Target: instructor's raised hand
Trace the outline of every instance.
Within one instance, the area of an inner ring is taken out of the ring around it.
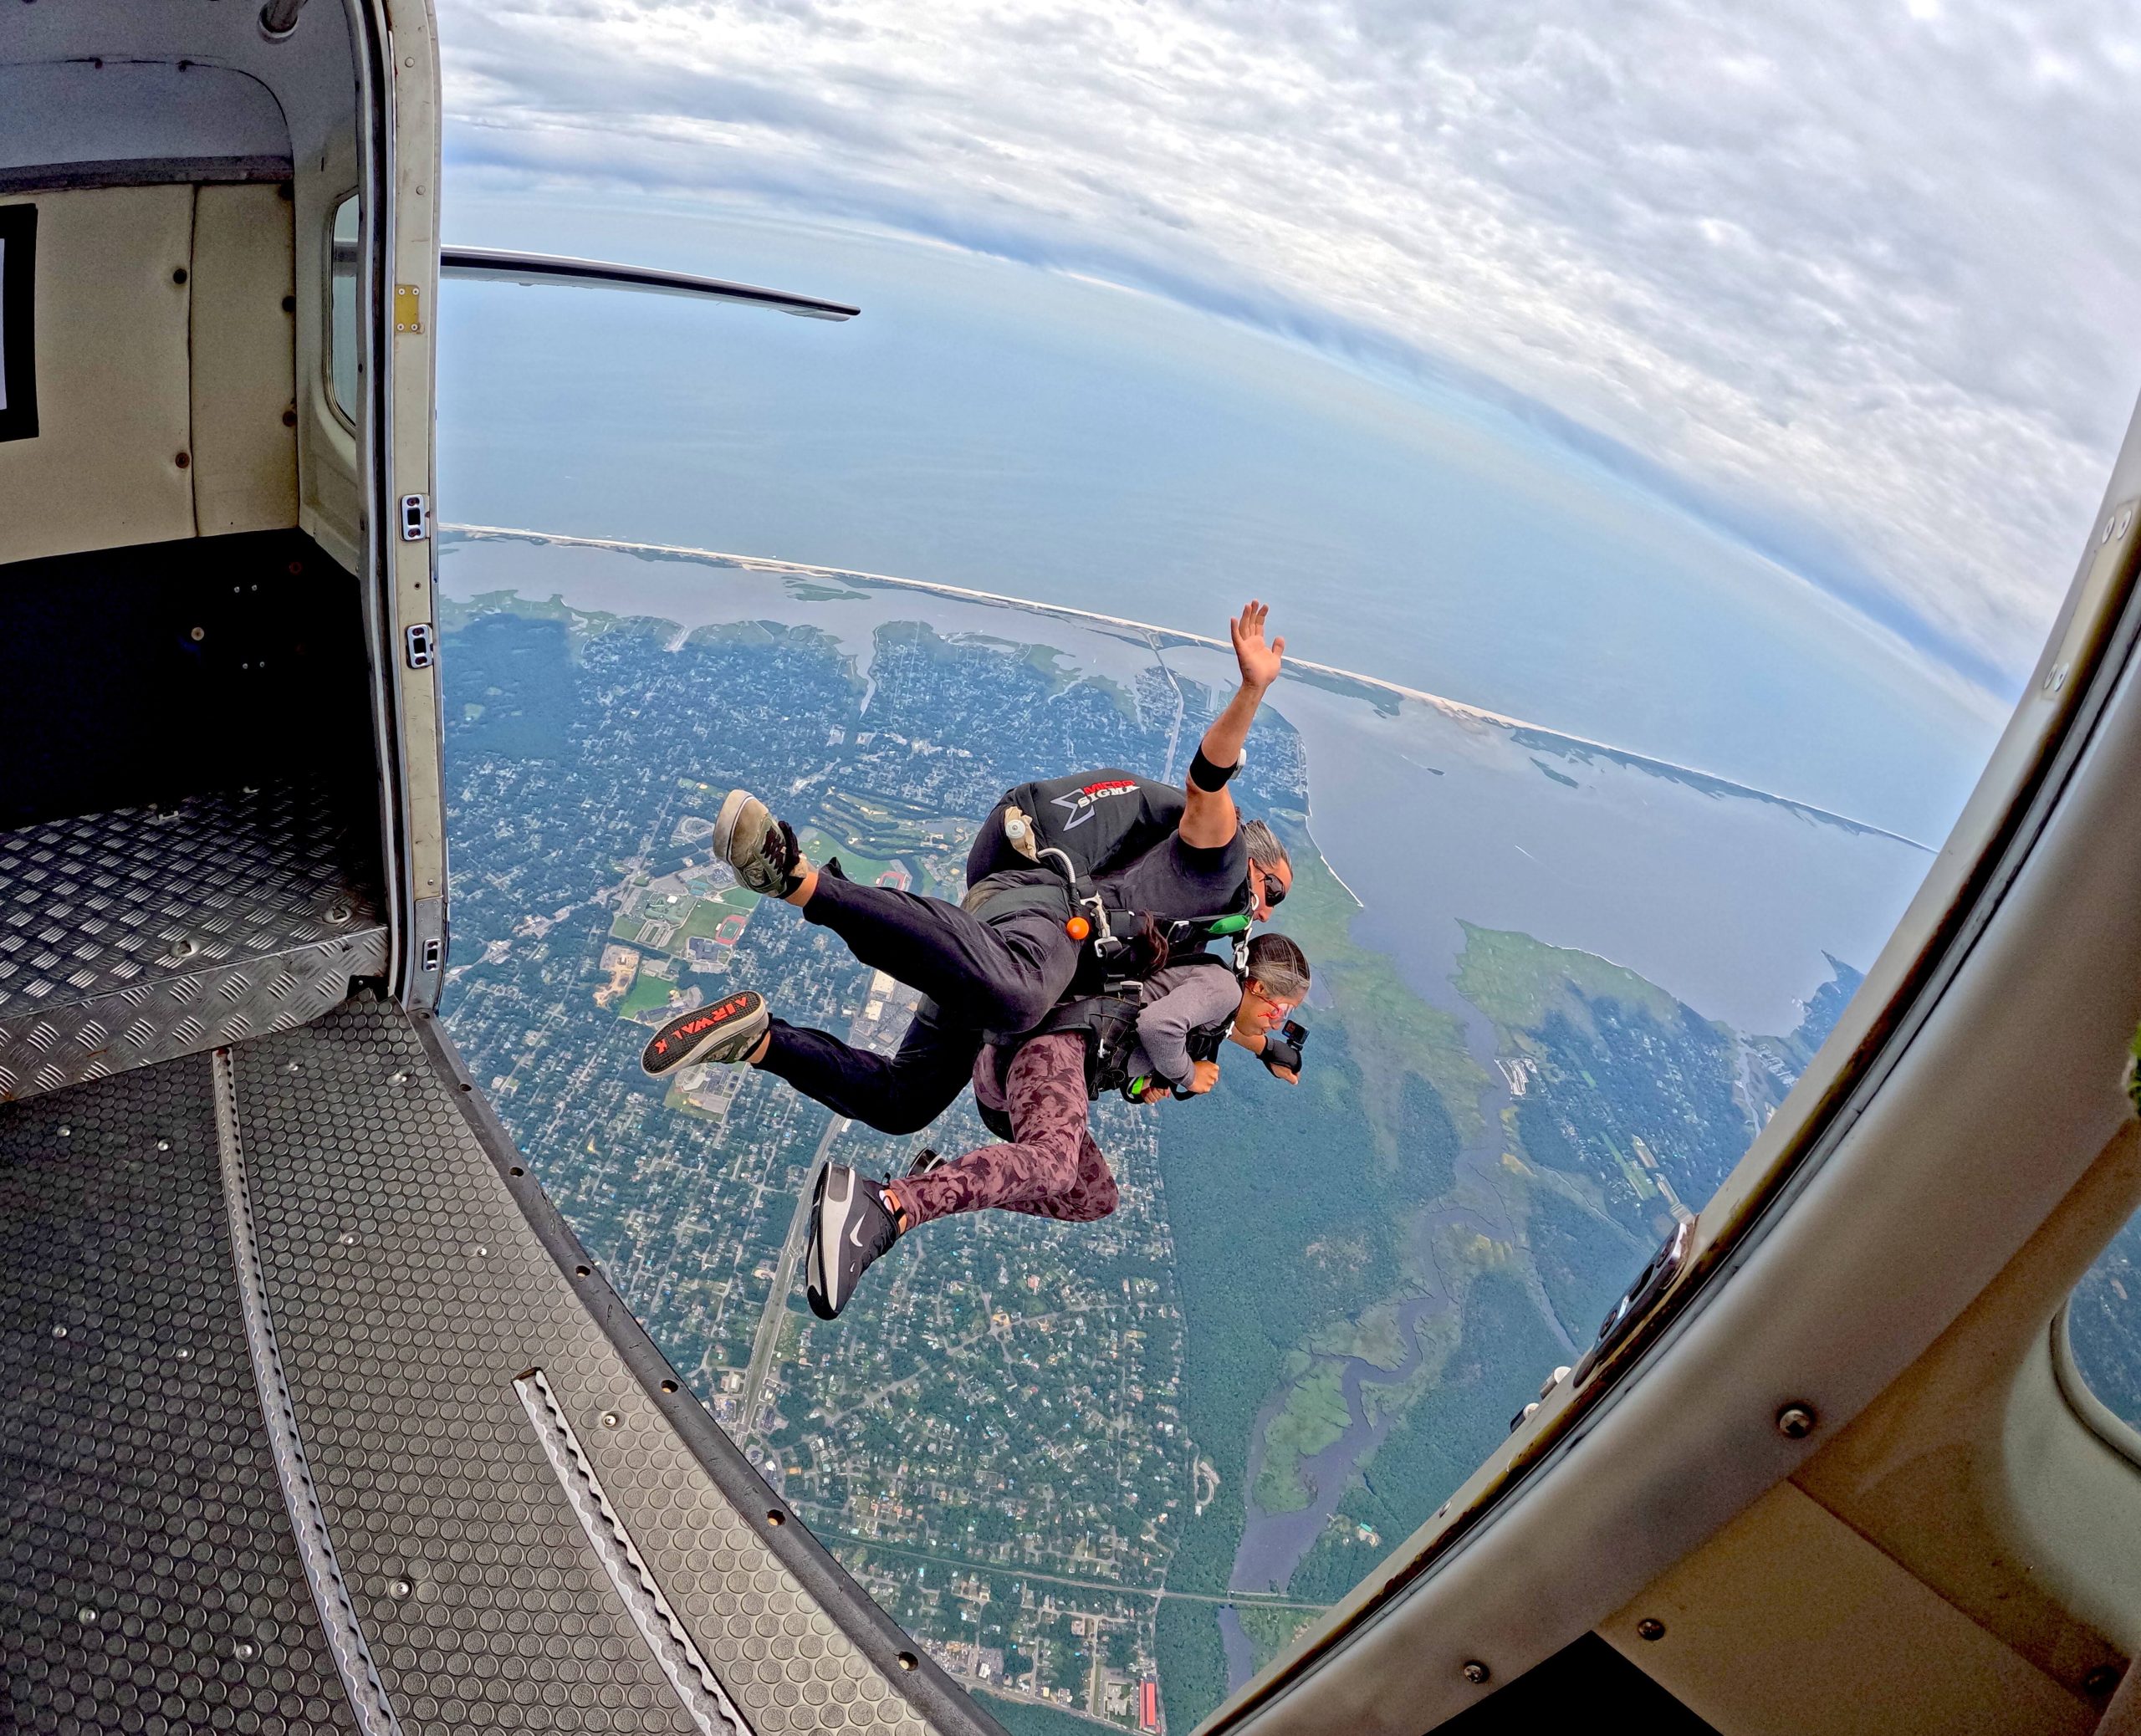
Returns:
[[[1272,686],[1280,673],[1285,641],[1282,636],[1266,644],[1265,630],[1270,608],[1254,600],[1229,624],[1229,631],[1244,686],[1259,693]]]

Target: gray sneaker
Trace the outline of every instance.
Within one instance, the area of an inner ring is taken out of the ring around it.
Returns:
[[[862,1272],[888,1250],[901,1233],[886,1202],[884,1185],[861,1175],[846,1165],[821,1164],[815,1177],[805,1264],[806,1301],[819,1319],[831,1320],[847,1305]]]
[[[791,828],[774,818],[765,804],[743,789],[730,791],[719,810],[712,837],[713,846],[729,865],[742,886],[764,896],[781,896],[800,882],[796,871],[802,856]]]

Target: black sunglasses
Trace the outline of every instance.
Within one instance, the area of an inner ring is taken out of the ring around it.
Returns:
[[[1262,901],[1268,909],[1275,909],[1283,902],[1287,894],[1288,888],[1278,881],[1275,876],[1267,871],[1264,873],[1264,890]]]

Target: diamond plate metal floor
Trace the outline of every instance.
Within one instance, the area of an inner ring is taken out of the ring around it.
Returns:
[[[376,855],[365,823],[351,824],[323,790],[286,783],[197,797],[166,811],[128,809],[0,834],[0,1103],[311,1020],[347,998],[351,978],[384,974],[388,940],[370,865]]]
[[[0,1728],[26,1732],[281,1729],[297,1736],[355,1729],[294,1544],[258,1401],[226,1231],[208,1057],[198,1055],[0,1109]]]

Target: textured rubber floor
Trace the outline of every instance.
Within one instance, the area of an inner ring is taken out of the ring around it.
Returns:
[[[195,1055],[0,1109],[0,1728],[30,1732],[278,1729],[295,1735],[355,1729],[299,1565],[255,1391],[225,1223],[208,1057]]]
[[[922,1733],[927,1725],[721,1493],[632,1376],[526,1220],[405,1015],[391,1007],[352,1003],[317,1024],[247,1043],[232,1051],[237,1136],[243,1151],[266,1293],[319,1500],[373,1657],[405,1732],[479,1729],[682,1731],[695,1728],[685,1703],[661,1672],[566,1496],[515,1382],[539,1368],[617,1522],[725,1694],[760,1736],[843,1730]]]
[[[289,1519],[294,1504],[329,1563],[320,1596],[377,1672],[371,1726],[416,1736],[482,1730],[924,1733],[929,1727],[892,1675],[938,1694],[946,1729],[993,1729],[909,1651],[878,1665],[837,1622],[798,1577],[682,1438],[588,1310],[620,1306],[591,1271],[562,1272],[473,1129],[460,1095],[398,1008],[351,1004],[316,1024],[0,1107],[0,1729],[45,1732],[358,1731]],[[260,1406],[263,1382],[291,1422],[280,1464]],[[248,1346],[240,1262],[268,1330]]]

